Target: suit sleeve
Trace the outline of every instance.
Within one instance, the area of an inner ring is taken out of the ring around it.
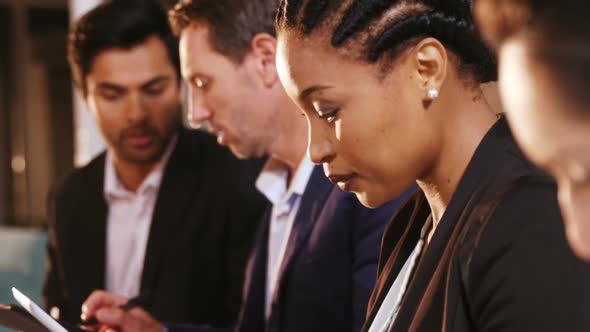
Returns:
[[[482,234],[479,246],[475,250],[470,269],[470,280],[467,288],[468,300],[471,304],[472,316],[478,331],[525,331],[546,332],[563,331],[574,332],[588,331],[590,324],[590,316],[587,311],[590,306],[590,265],[576,258],[567,244],[554,186],[549,184],[533,184],[514,191],[506,196],[504,200],[496,209]]]
[[[48,195],[47,203],[48,209],[48,242],[46,252],[46,262],[44,282],[42,290],[42,295],[44,303],[45,309],[49,311],[53,307],[58,306],[62,311],[66,310],[66,300],[63,293],[60,274],[59,253],[58,254],[56,231],[57,233],[56,206],[57,204],[56,191],[54,187]]]
[[[353,227],[353,251],[352,255],[353,281],[353,331],[360,331],[365,320],[366,313],[368,302],[376,282],[378,262],[379,258],[381,240],[385,227],[391,218],[399,204],[398,202],[393,202],[380,208],[372,210],[365,208],[357,202],[359,212]],[[356,201],[356,197],[351,197]]]

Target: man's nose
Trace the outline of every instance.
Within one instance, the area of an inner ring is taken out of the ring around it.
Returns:
[[[187,118],[188,116],[188,122],[193,126],[198,127],[211,118],[212,114],[210,110],[206,105],[203,97],[191,90],[188,111]]]
[[[133,95],[129,97],[126,107],[127,115],[130,122],[135,123],[143,121],[148,115],[148,111],[138,95]]]

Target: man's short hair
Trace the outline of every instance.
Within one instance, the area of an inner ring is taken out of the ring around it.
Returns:
[[[75,84],[86,94],[86,78],[92,67],[94,60],[99,53],[107,49],[117,48],[130,49],[144,42],[150,37],[155,36],[159,37],[166,46],[171,63],[180,77],[180,65],[178,51],[178,43],[168,23],[166,13],[156,0],[112,0],[104,2],[83,16],[75,23],[70,32],[68,42],[68,58]]]
[[[251,48],[251,42],[256,34],[265,33],[275,36],[274,20],[278,4],[277,0],[185,0],[178,3],[169,13],[170,24],[177,36],[187,27],[193,24],[204,24],[209,30],[209,40],[213,49],[237,63],[241,63],[247,53]]]

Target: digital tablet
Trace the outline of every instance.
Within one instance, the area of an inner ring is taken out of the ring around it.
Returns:
[[[23,308],[27,311],[40,323],[47,328],[50,332],[69,332],[53,318],[37,305],[26,296],[17,289],[13,287],[12,290],[14,298],[18,301]]]
[[[47,328],[38,322],[36,318],[35,318],[19,305],[7,304],[0,304],[0,326],[5,327],[11,330],[19,331],[34,332],[50,332]]]

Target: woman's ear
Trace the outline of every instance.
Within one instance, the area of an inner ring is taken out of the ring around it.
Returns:
[[[254,59],[256,72],[262,80],[265,87],[272,87],[278,80],[276,65],[277,41],[275,37],[267,33],[260,33],[255,35],[251,43],[251,55]]]
[[[422,40],[414,49],[414,62],[419,80],[422,83],[420,87],[423,91],[424,99],[431,101],[438,98],[439,93],[447,74],[447,70],[449,58],[445,48],[437,39],[431,38],[429,37]]]

